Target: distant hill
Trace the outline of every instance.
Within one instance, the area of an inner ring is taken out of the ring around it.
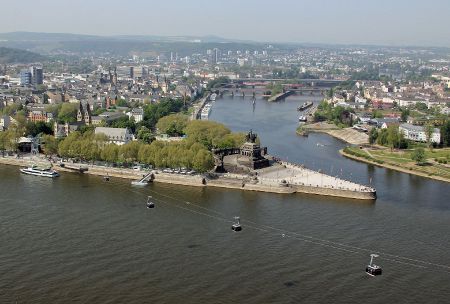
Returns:
[[[187,56],[192,54],[206,51],[206,49],[223,48],[230,50],[247,49],[252,50],[258,43],[235,40],[230,40],[214,36],[170,36],[132,35],[98,36],[74,34],[58,33],[16,32],[0,33],[0,47],[12,48],[31,51],[36,53],[48,55],[73,53],[78,55],[88,53],[122,55],[136,54],[145,56],[145,54],[152,53],[176,52],[180,56]]]
[[[0,63],[2,64],[21,63],[30,63],[42,61],[46,59],[47,58],[39,54],[23,50],[17,49],[12,48],[0,47]]]
[[[79,34],[57,33],[51,33],[29,32],[9,32],[7,33],[0,33],[0,40],[5,41],[13,42],[28,41],[28,42],[33,41],[48,41],[46,42],[53,41],[81,41],[92,40],[105,39],[101,36],[85,35]]]
[[[29,32],[9,32],[7,33],[0,33],[0,41],[7,42],[38,42],[36,41],[45,42],[57,42],[80,41],[120,41],[127,40],[125,41],[146,42],[194,42],[217,43],[235,42],[242,43],[240,42],[251,43],[251,41],[246,41],[234,39],[228,39],[212,35],[206,36],[168,36],[146,35],[124,35],[102,36],[78,34],[62,33],[51,33]]]

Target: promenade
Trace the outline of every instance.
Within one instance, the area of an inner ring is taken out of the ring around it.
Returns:
[[[284,194],[301,193],[365,200],[376,200],[376,194],[375,189],[305,168],[301,166],[284,162],[276,163],[267,168],[256,170],[251,174],[225,174],[213,175],[205,174],[186,175],[166,173],[159,169],[151,170],[137,170],[102,166],[80,163],[64,162],[64,167],[53,165],[57,171],[76,172],[83,168],[88,169],[81,174],[86,174],[134,180],[139,180],[144,174],[153,173],[150,181],[164,183],[202,187],[208,186],[251,191],[267,192]],[[49,165],[49,161],[42,157],[28,156],[18,158],[10,156],[11,157],[0,157],[0,164],[19,166],[27,166],[35,164],[42,166]]]
[[[293,186],[304,186],[316,188],[336,189],[343,190],[361,192],[374,192],[375,189],[340,178],[322,173],[317,171],[311,170],[298,165],[282,162],[281,164],[277,164],[267,169],[257,170],[259,183],[263,185],[279,185],[284,183]]]

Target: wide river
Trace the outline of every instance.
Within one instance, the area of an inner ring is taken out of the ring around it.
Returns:
[[[0,166],[0,303],[450,303],[450,186],[445,183],[408,175],[348,160],[337,153],[345,144],[326,135],[312,133],[308,138],[295,136],[298,114],[296,107],[305,101],[320,98],[308,96],[291,96],[285,102],[273,103],[258,99],[255,105],[248,99],[226,97],[215,102],[210,118],[224,123],[234,131],[255,131],[273,155],[361,183],[371,183],[378,191],[377,202],[369,202],[298,194],[283,195],[232,190],[155,184],[143,189],[133,188],[127,180],[114,179],[105,183],[99,177],[66,173],[54,180],[21,175],[16,167]],[[381,255],[374,261],[383,267],[383,276],[372,278],[363,271],[372,251]],[[231,220],[237,215],[242,218],[242,232],[231,232]],[[148,195],[152,195],[156,203],[156,209],[146,209],[145,202]]]

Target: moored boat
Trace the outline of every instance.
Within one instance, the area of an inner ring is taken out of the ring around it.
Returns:
[[[299,118],[299,122],[307,122],[307,117],[303,115],[302,114]]]
[[[313,102],[306,102],[304,103],[296,109],[299,111],[303,111],[312,106],[313,104]]]
[[[21,168],[20,171],[21,172],[25,174],[37,176],[47,177],[51,178],[58,177],[59,175],[59,173],[57,171],[53,170],[50,168],[40,168],[35,165],[33,165],[27,168]]]

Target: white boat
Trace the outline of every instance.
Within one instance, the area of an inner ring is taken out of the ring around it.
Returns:
[[[210,104],[206,104],[203,108],[201,112],[201,119],[206,120],[207,120],[210,114],[211,110],[211,106]]]
[[[217,95],[218,94],[214,93],[210,95],[210,100],[214,102],[216,100],[217,96]]]
[[[53,170],[50,168],[39,168],[35,165],[32,166],[27,168],[24,168],[20,169],[20,172],[31,175],[46,177],[52,178],[60,176],[59,175],[59,173],[57,171]]]
[[[146,181],[133,181],[130,183],[134,186],[144,186],[148,185],[148,181],[144,180]]]
[[[307,122],[307,117],[303,115],[302,114],[299,118],[299,122]]]

